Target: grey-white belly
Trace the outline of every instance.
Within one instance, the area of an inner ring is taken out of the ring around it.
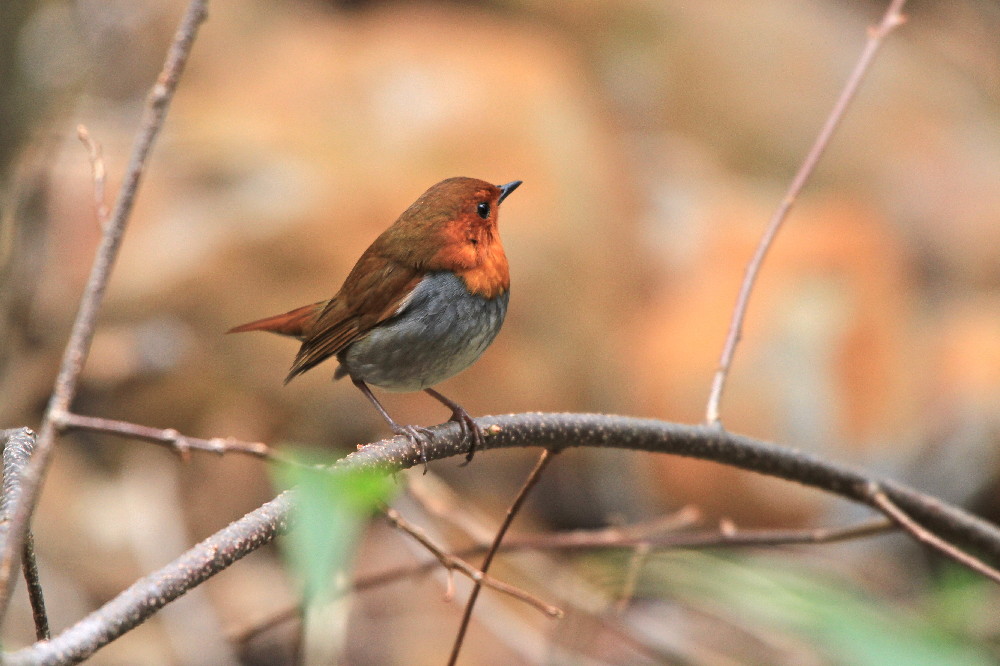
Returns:
[[[491,299],[469,293],[461,279],[453,273],[444,271],[428,274],[417,286],[409,300],[397,314],[348,347],[337,356],[341,365],[338,376],[345,371],[353,378],[393,391],[416,391],[436,384],[462,371],[475,361],[494,339],[504,321],[508,300],[508,292]]]

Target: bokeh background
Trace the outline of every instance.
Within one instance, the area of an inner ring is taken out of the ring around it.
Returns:
[[[478,363],[441,387],[475,414],[549,410],[613,412],[698,423],[746,262],[886,3],[861,1],[498,0],[494,2],[248,2],[214,1],[145,176],[74,409],[204,437],[221,436],[320,449],[333,457],[386,435],[385,425],[354,388],[330,381],[332,365],[281,386],[296,344],[272,335],[223,336],[232,325],[331,296],[366,245],[429,185],[454,174],[525,183],[502,207],[501,229],[512,272],[512,299],[505,330]],[[722,408],[727,428],[881,471],[996,520],[1000,384],[1000,8],[991,0],[907,3],[908,23],[891,36],[764,266]],[[463,663],[859,663],[996,663],[1000,656],[997,590],[932,559],[900,537],[841,546],[654,554],[638,578],[633,603],[615,615],[629,554],[506,557],[497,574],[571,610],[557,623],[486,593],[466,645]],[[184,2],[7,1],[0,11],[0,337],[0,425],[38,425],[98,239],[89,161],[75,131],[81,122],[104,147],[110,203],[121,178],[140,111]],[[62,439],[33,527],[55,631],[275,494],[266,466],[254,459],[195,455],[187,463],[150,444],[76,433]],[[626,525],[694,504],[709,526],[725,518],[741,527],[843,524],[865,513],[812,491],[707,463],[638,453],[573,451],[559,455],[518,526],[523,531]],[[96,663],[287,663],[297,629],[294,621],[241,642],[232,638],[297,599],[277,548],[267,548],[233,567],[94,657]],[[439,578],[422,577],[355,596],[347,604],[342,663],[443,663],[460,617],[465,587],[448,603]],[[422,492],[469,516],[494,524],[536,455],[529,450],[481,454],[469,468],[436,462]],[[359,547],[361,573],[427,557],[376,520]],[[392,395],[386,405],[401,422],[434,424],[448,415],[424,395]],[[400,509],[456,548],[470,539],[404,495]],[[17,601],[5,647],[32,642],[31,618]]]

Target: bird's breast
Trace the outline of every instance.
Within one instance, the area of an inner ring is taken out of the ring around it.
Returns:
[[[446,244],[436,255],[430,265],[440,269],[448,269],[460,277],[471,293],[494,299],[508,290],[510,284],[508,263],[502,245],[495,237],[484,234],[479,244],[472,244],[467,242]]]
[[[506,313],[508,298],[506,289],[492,298],[473,292],[467,280],[451,271],[433,271],[422,279],[394,316],[381,323],[338,355],[342,368],[353,377],[386,389],[396,391],[415,391],[434,385],[462,371],[477,359],[499,332]]]

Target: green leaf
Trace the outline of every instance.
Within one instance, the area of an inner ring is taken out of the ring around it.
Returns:
[[[383,473],[318,469],[307,467],[283,466],[277,470],[275,477],[279,485],[295,487],[297,501],[291,515],[291,529],[282,542],[286,559],[293,572],[300,580],[308,603],[324,600],[331,593],[331,584],[336,574],[349,568],[365,523],[378,506],[388,502],[394,490],[392,481]],[[301,453],[298,457],[307,465],[317,464],[317,456]]]

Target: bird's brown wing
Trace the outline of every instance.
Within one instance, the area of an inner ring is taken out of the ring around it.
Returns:
[[[423,277],[425,272],[384,258],[370,248],[359,260],[336,296],[331,299],[305,332],[303,343],[296,356],[285,382],[306,371],[339,352],[396,313]]]

